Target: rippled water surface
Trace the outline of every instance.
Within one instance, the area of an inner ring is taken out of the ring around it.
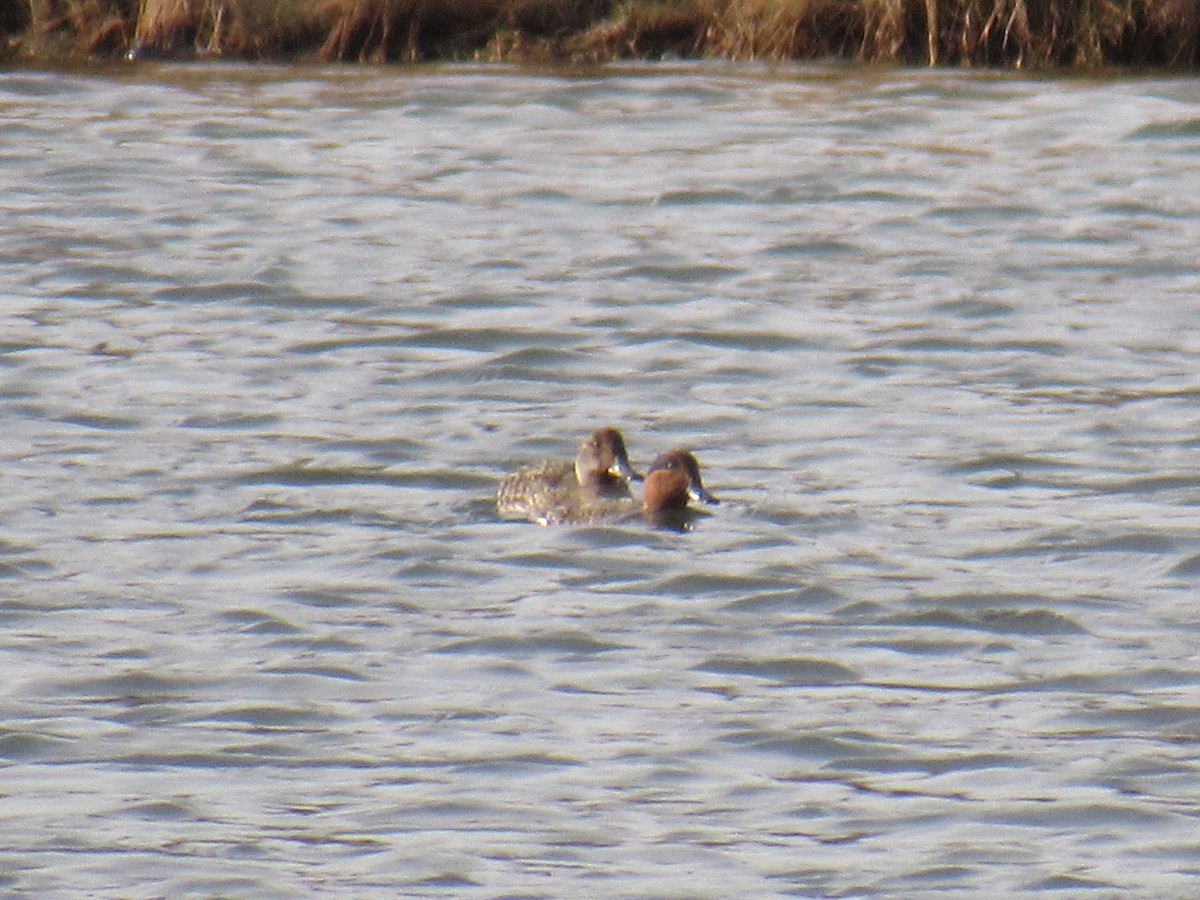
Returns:
[[[1043,80],[968,73],[671,66],[565,74],[482,68],[381,69],[163,68],[80,75],[0,74],[0,577],[0,890],[12,895],[687,897],[1054,894],[1184,896],[1200,891],[1200,301],[1200,81]],[[568,457],[592,427],[619,424],[640,467],[668,446],[693,448],[721,505],[684,535],[633,525],[571,529],[498,521],[491,498],[503,473],[546,457]]]

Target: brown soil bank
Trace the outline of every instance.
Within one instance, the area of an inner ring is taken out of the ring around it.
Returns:
[[[239,58],[369,62],[462,59],[595,62],[667,56],[773,60],[835,58],[915,64],[1046,68],[1120,66],[1195,68],[1200,62],[1200,2],[1196,0],[0,0],[0,58],[52,61],[88,56],[181,57],[208,55]]]

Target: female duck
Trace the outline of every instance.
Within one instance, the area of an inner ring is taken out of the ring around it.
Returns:
[[[501,516],[526,518],[541,524],[553,524],[564,521],[563,516],[573,509],[599,502],[632,502],[628,482],[642,477],[631,467],[623,437],[616,428],[606,427],[593,432],[581,445],[574,463],[566,461],[551,461],[523,468],[503,479],[498,489],[497,506]]]
[[[705,490],[701,480],[699,465],[694,455],[684,450],[671,450],[659,455],[647,471],[644,481],[642,504],[632,500],[599,500],[580,503],[564,511],[557,522],[575,524],[596,524],[611,523],[641,517],[654,526],[687,531],[697,513],[687,505],[689,500],[714,506],[720,502]]]

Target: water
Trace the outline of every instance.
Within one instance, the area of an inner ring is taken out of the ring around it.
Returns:
[[[13,71],[0,76],[0,412],[0,623],[0,891],[13,896],[650,896],[1187,895],[1200,889],[1200,662],[1196,659],[1200,504],[1200,97],[1195,79],[1049,80],[956,72],[686,65],[570,74],[499,69],[134,68],[87,75]],[[639,465],[668,446],[692,447],[722,505],[687,535],[625,526],[559,530],[497,521],[491,495],[504,472],[544,457],[568,457],[589,429],[618,423]]]

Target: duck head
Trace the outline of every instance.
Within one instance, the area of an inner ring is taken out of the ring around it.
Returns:
[[[656,458],[646,473],[643,490],[645,509],[652,513],[685,511],[689,500],[714,506],[720,502],[704,489],[701,479],[699,465],[694,455],[684,450],[672,450],[661,454]]]
[[[607,427],[596,430],[584,440],[575,461],[575,471],[578,484],[600,488],[609,487],[624,487],[629,480],[641,480],[642,476],[634,470],[629,460],[627,450],[621,433],[615,428]]]

